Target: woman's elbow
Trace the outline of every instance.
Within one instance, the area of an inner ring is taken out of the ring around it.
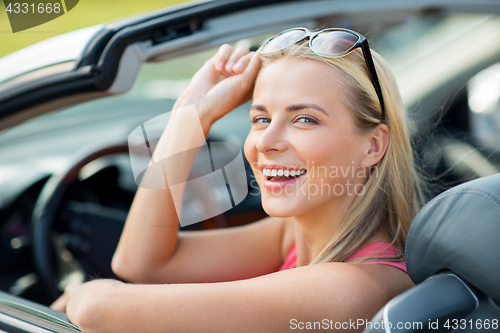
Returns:
[[[119,278],[123,280],[131,282],[137,279],[131,267],[133,265],[127,264],[126,265],[126,261],[124,257],[118,253],[115,253],[112,259],[111,264],[111,268],[113,273]]]
[[[128,261],[126,257],[116,252],[112,259],[111,264],[111,268],[113,273],[119,278],[125,281],[133,283],[155,283],[151,277],[154,276],[154,271],[143,267],[139,267]]]

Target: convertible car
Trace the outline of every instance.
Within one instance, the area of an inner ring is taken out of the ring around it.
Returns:
[[[413,142],[419,167],[429,187],[427,196],[430,201],[417,217],[410,230],[406,252],[406,265],[416,286],[388,303],[365,329],[371,332],[434,332],[499,330],[500,311],[500,180],[498,174],[500,165],[500,2],[493,0],[415,0],[411,1],[331,0],[294,1],[278,0],[223,0],[186,3],[115,22],[78,30],[38,43],[0,59],[0,291],[0,332],[62,332],[78,330],[64,323],[64,317],[45,307],[57,298],[68,283],[96,278],[115,278],[110,263],[137,186],[137,178],[129,150],[131,133],[152,118],[166,114],[198,68],[224,43],[257,49],[262,41],[275,33],[291,27],[344,27],[358,31],[368,38],[371,46],[387,60],[395,75],[410,118]],[[248,194],[244,200],[223,213],[198,223],[184,226],[184,230],[223,228],[246,224],[266,216],[260,204],[259,192],[249,166],[245,160]],[[216,123],[209,134],[208,141],[232,143],[241,147],[250,128],[247,105],[242,105]],[[201,192],[187,191],[183,199],[183,214],[207,217]],[[153,146],[166,124],[148,126],[147,141]]]

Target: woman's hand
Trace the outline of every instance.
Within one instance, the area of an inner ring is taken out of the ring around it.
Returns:
[[[96,308],[102,304],[105,308],[107,304],[105,295],[116,293],[120,293],[120,288],[126,284],[116,280],[100,279],[84,283],[72,283],[67,286],[64,292],[50,307],[55,310],[66,312],[69,320],[82,329],[92,328],[99,323],[99,310]]]
[[[248,48],[240,47],[233,52],[232,47],[227,44],[223,44],[219,49],[217,53],[205,63],[201,69],[194,75],[189,85],[181,95],[174,106],[176,108],[195,104],[204,128],[209,127],[217,120],[238,106],[251,99],[254,84],[261,64],[259,51],[255,52],[249,52]]]
[[[70,296],[74,294],[73,291],[83,284],[80,282],[73,282],[68,285],[65,289],[64,293],[55,301],[50,305],[50,308],[62,312],[66,312],[67,304]]]

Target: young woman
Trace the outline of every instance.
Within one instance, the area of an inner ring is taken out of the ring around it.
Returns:
[[[405,114],[394,77],[381,57],[373,51],[373,57],[363,36],[347,29],[329,29],[316,33],[297,27],[269,39],[256,53],[225,45],[196,73],[188,87],[177,100],[168,124],[154,152],[155,159],[194,147],[199,140],[187,112],[178,112],[185,106],[195,105],[205,137],[214,122],[253,96],[253,103],[249,111],[252,127],[245,143],[244,151],[260,186],[263,206],[270,217],[242,227],[195,232],[180,232],[172,193],[168,190],[138,189],[112,263],[114,273],[133,284],[109,280],[97,280],[69,288],[53,307],[67,312],[69,318],[85,332],[280,332],[298,328],[364,330],[364,325],[345,327],[349,320],[365,323],[390,299],[414,285],[405,270],[403,254],[406,234],[411,221],[419,208],[421,196],[414,164]],[[178,179],[186,179],[193,157],[185,155],[176,170]]]

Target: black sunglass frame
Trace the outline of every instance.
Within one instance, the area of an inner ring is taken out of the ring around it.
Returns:
[[[273,40],[286,33],[297,30],[305,32],[305,35],[294,42],[285,46],[279,50],[270,53],[280,52],[293,44],[297,44],[308,38],[309,40],[309,48],[315,53],[321,56],[333,58],[343,57],[355,49],[359,47],[361,48],[368,71],[368,73],[377,95],[380,103],[382,113],[382,117],[381,121],[384,122],[385,118],[385,104],[380,84],[369,46],[367,38],[360,34],[352,30],[343,28],[327,28],[316,32],[312,32],[308,29],[303,27],[298,27],[283,31],[278,34],[271,37],[264,42],[261,47],[262,51],[266,45]],[[340,31],[349,33],[358,38],[357,42],[347,50],[341,53],[325,53],[315,50],[312,46],[313,40],[321,34],[335,31]],[[262,54],[266,54],[268,52],[261,52]]]

